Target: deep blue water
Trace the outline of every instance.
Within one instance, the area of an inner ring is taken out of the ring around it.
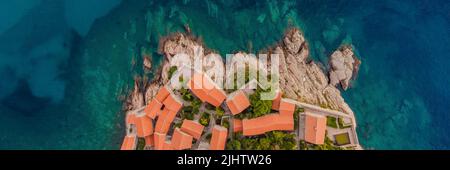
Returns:
[[[153,52],[154,66],[158,66],[160,57],[156,52],[159,37],[174,31],[183,31],[183,24],[189,24],[193,32],[202,37],[206,45],[224,54],[240,50],[250,50],[254,52],[278,41],[284,30],[290,25],[301,27],[311,47],[311,58],[326,65],[328,56],[342,43],[352,43],[356,48],[362,64],[358,77],[351,88],[342,94],[356,114],[358,123],[358,132],[362,146],[369,149],[450,149],[450,92],[447,87],[450,83],[449,69],[450,57],[450,2],[445,0],[425,1],[304,0],[298,1],[206,1],[202,0],[168,1],[131,0],[118,6],[119,0],[77,1],[18,0],[10,2],[0,2],[0,80],[0,149],[118,149],[123,131],[123,115],[118,97],[127,91],[134,75],[141,74],[140,67],[131,66],[132,61],[139,61],[139,52],[143,46]]]

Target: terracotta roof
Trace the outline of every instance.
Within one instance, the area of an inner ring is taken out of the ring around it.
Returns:
[[[324,142],[326,130],[326,118],[325,116],[308,113],[306,113],[305,116],[305,141],[310,143],[317,144],[323,144]]]
[[[189,86],[193,89],[201,89],[209,91],[210,90],[214,87],[213,86],[209,81],[204,81],[204,74],[202,73],[195,72],[192,76],[190,81],[189,82],[188,86]]]
[[[205,90],[201,89],[194,89],[189,87],[194,95],[199,98],[202,102],[206,102],[211,100],[210,97]]]
[[[178,111],[182,108],[183,104],[179,98],[170,92],[169,94],[163,102],[164,108],[160,113],[159,117],[157,120],[155,128],[155,132],[166,134],[168,131]]]
[[[210,100],[207,102],[217,107],[221,105],[222,103],[226,98],[227,97],[224,91],[220,89],[216,88],[215,88],[211,90],[208,95],[210,96]]]
[[[161,110],[160,114],[157,116],[159,117],[158,120],[162,117],[163,117],[168,114],[170,110],[168,109],[164,109],[162,110]]]
[[[131,124],[135,124],[136,118],[136,114],[128,113],[126,116],[126,123],[127,125]]]
[[[184,119],[182,124],[181,126],[181,130],[186,133],[192,136],[196,139],[200,139],[202,132],[203,134],[204,126],[197,122],[190,120]]]
[[[190,149],[192,146],[193,137],[190,135],[182,131],[178,128],[176,128],[173,134],[171,142],[171,147],[176,150],[179,150]]]
[[[137,144],[137,140],[136,136],[132,135],[134,136],[129,135],[127,136],[125,136],[121,147],[121,150],[135,150]]]
[[[164,134],[158,133],[154,133],[154,146],[155,150],[164,150],[164,146],[166,141],[166,135]]]
[[[233,132],[241,132],[243,130],[242,121],[243,120],[238,119],[234,118],[236,119],[233,119]]]
[[[202,81],[199,82],[202,82],[201,87],[201,88],[209,91],[217,87],[214,86],[216,86],[214,82],[213,83],[212,79],[207,76],[203,73],[198,73],[196,74],[201,74],[202,78]],[[195,80],[199,80],[201,79],[197,79]]]
[[[158,116],[161,111],[161,109],[163,105],[161,102],[159,102],[155,97],[154,100],[153,98],[149,104],[148,104],[144,110],[145,114],[149,117],[153,119],[155,119],[157,115]]]
[[[281,115],[292,116],[293,116],[293,115],[295,111],[295,104],[293,103],[289,100],[285,99],[281,99],[280,104],[279,111]]]
[[[277,110],[278,111],[280,107],[281,98],[282,96],[282,92],[278,90],[276,92],[276,97],[273,99],[272,104],[272,108],[273,110]]]
[[[136,117],[135,124],[138,138],[139,137],[145,137],[150,135],[153,134],[153,123],[151,119],[149,117],[145,116],[140,116],[142,117]]]
[[[161,87],[155,97],[155,99],[156,99],[161,103],[168,97],[170,93],[169,89],[165,86]]]
[[[212,135],[210,145],[210,150],[224,150],[227,138],[228,129],[224,127],[216,125],[215,125],[212,131]]]
[[[194,74],[189,81],[187,85],[194,95],[198,97],[202,102],[207,102],[217,107],[221,105],[221,103],[225,100],[226,96],[226,93],[215,84],[209,77],[205,76],[205,74],[201,73],[194,73]]]
[[[183,106],[183,102],[178,98],[179,97],[173,94],[171,94],[163,101],[164,107],[164,109],[168,109],[172,111],[178,112],[182,107]]]
[[[177,112],[169,110],[166,107],[162,112],[162,113],[159,117],[156,123],[155,130],[155,132],[162,133],[162,134],[166,134],[168,131],[175,117]]]
[[[165,143],[164,141],[163,150],[173,150],[172,144],[170,142],[166,141]]]
[[[245,95],[243,91],[239,90],[235,92],[228,97],[226,103],[232,114],[235,115],[240,113],[250,106],[250,102],[246,95]]]
[[[148,146],[154,146],[154,135],[152,134],[153,135],[146,136],[145,139],[145,145]]]
[[[279,130],[291,131],[294,130],[294,121],[293,117],[287,116],[283,116],[279,114],[269,114],[267,115],[252,119],[246,119],[242,120],[243,131],[243,135],[246,136],[260,135],[270,131]]]

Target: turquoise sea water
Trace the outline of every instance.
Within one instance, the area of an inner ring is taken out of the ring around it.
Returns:
[[[243,1],[172,0],[166,1],[128,0],[119,5],[112,0],[105,0],[94,3],[71,1],[61,4],[48,2],[42,7],[37,0],[35,4],[19,1],[12,5],[11,12],[2,12],[4,23],[0,27],[0,115],[0,149],[119,149],[123,131],[123,115],[119,98],[126,94],[132,84],[133,76],[142,74],[140,53],[142,48],[151,49],[155,68],[162,58],[156,52],[159,38],[175,31],[183,31],[184,24],[189,24],[194,34],[201,36],[207,46],[224,54],[241,50],[255,52],[277,42],[287,26],[298,26],[303,30],[311,48],[311,58],[326,65],[328,56],[342,43],[353,43],[363,63],[357,79],[349,90],[342,94],[357,115],[359,140],[364,147],[370,149],[450,149],[450,114],[450,92],[447,88],[450,83],[449,71],[450,35],[450,3],[446,1],[373,1],[349,0],[345,1],[327,0],[276,1],[267,0]],[[31,20],[27,14],[34,10],[42,11]],[[85,9],[82,15],[76,15],[79,9]],[[33,30],[25,29],[31,25],[35,26]]]

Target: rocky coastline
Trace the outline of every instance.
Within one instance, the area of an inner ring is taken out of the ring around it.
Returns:
[[[334,52],[330,58],[330,69],[329,74],[316,63],[309,59],[309,46],[300,29],[296,28],[288,28],[280,42],[273,46],[259,52],[261,53],[278,54],[280,59],[280,87],[284,92],[284,97],[298,101],[319,106],[323,108],[340,111],[349,114],[353,117],[353,111],[344,100],[337,86],[338,84],[345,90],[350,87],[351,81],[356,77],[361,61],[355,56],[351,45],[343,45]],[[213,57],[218,56],[214,51],[209,49],[202,43],[201,39],[190,34],[177,32],[160,39],[158,52],[164,56],[164,60],[152,80],[150,81],[146,78],[135,77],[134,87],[124,103],[124,111],[130,111],[142,107],[150,101],[161,87],[169,81],[169,77],[168,72],[171,66],[170,62],[176,53],[185,53],[189,56],[193,56],[195,50],[199,50],[203,52],[203,57]],[[144,58],[145,68],[149,65],[149,60]],[[220,57],[213,60],[224,62]],[[244,51],[235,54],[246,54]]]

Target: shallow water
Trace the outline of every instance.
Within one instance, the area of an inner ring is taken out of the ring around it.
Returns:
[[[27,69],[4,66],[19,65],[22,59],[5,54],[17,54],[6,50],[0,50],[0,74],[12,83],[0,83],[2,100],[0,107],[0,149],[118,149],[123,132],[123,115],[118,97],[124,94],[132,84],[133,75],[142,74],[140,48],[149,48],[152,52],[155,67],[161,58],[156,52],[159,38],[175,31],[183,31],[184,24],[189,24],[194,34],[201,36],[207,46],[224,54],[241,50],[256,52],[277,42],[286,28],[291,25],[301,27],[310,45],[312,58],[326,64],[328,56],[342,43],[352,43],[356,48],[363,65],[352,88],[342,94],[357,115],[359,140],[364,147],[370,149],[450,149],[449,114],[450,93],[447,88],[450,81],[448,64],[450,49],[450,3],[446,0],[429,2],[415,1],[395,1],[377,2],[356,0],[344,1],[321,0],[285,1],[183,1],[164,1],[132,0],[113,9],[114,5],[110,5],[111,11],[104,17],[100,18],[91,26],[92,18],[83,23],[84,19],[58,19],[57,22],[65,23],[54,42],[61,42],[46,46],[60,53],[70,53],[65,58],[37,55],[30,55],[29,63],[41,63],[42,67]],[[35,49],[48,42],[36,37],[29,46]],[[78,36],[65,34],[68,28],[78,28]],[[88,32],[79,31],[90,27]],[[50,28],[42,28],[43,33]],[[114,4],[111,0],[103,2]],[[44,65],[55,65],[48,68]]]

